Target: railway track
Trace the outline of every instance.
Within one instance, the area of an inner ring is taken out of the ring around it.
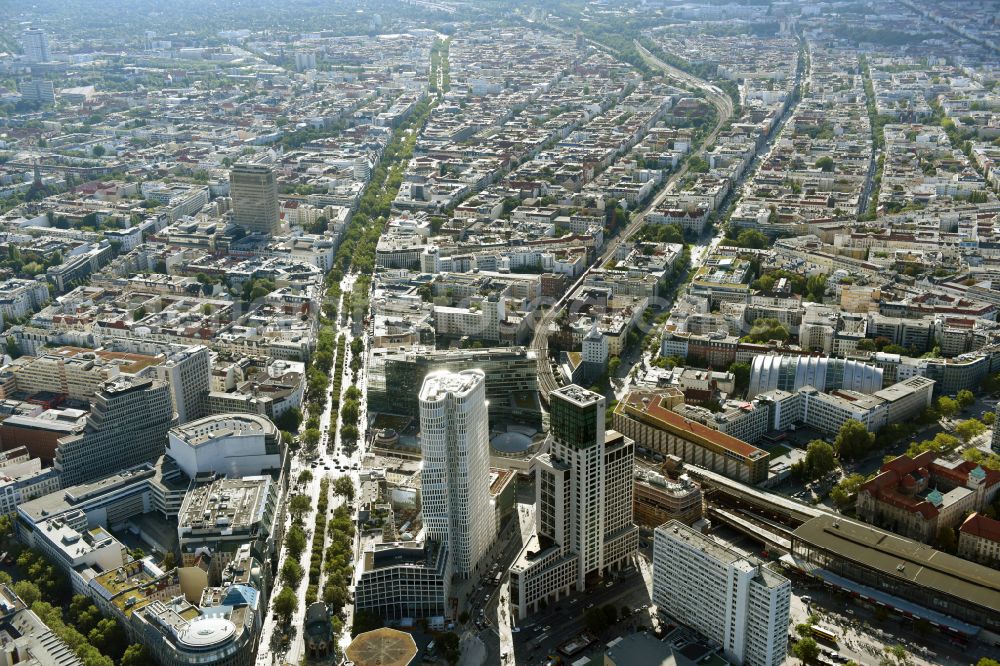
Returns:
[[[530,349],[535,352],[538,366],[539,389],[542,400],[547,406],[549,394],[559,387],[549,356],[548,341],[551,327],[567,304],[570,296],[583,282],[594,268],[601,266],[626,242],[641,229],[649,211],[655,209],[672,189],[688,172],[687,161],[680,169],[671,175],[662,189],[607,246],[603,252],[587,268],[580,277],[552,307],[547,310],[536,323]],[[724,125],[733,116],[733,105],[730,97],[710,83],[664,63],[635,41],[636,47],[645,59],[671,77],[702,90],[711,104],[716,108],[718,116],[716,124],[692,156],[704,155],[706,147],[712,145]]]

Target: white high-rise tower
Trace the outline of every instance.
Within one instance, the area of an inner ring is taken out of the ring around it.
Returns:
[[[468,370],[456,373],[448,371],[434,372],[425,377],[419,396],[422,456],[422,508],[426,537],[448,543],[454,573],[466,577],[475,571],[496,535],[495,515],[489,493],[489,455],[487,402],[485,396],[485,374],[480,370]]]
[[[34,63],[50,62],[50,57],[49,46],[47,36],[45,32],[39,29],[27,29],[22,34],[22,45],[24,53],[25,62]]]

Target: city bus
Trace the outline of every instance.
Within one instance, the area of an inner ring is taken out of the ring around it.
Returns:
[[[837,644],[837,635],[830,630],[819,626],[814,625],[810,627],[811,634],[816,638],[833,644]]]

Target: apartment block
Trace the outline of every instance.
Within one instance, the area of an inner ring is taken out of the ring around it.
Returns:
[[[675,519],[655,529],[654,537],[653,580],[653,602],[664,616],[692,627],[708,638],[721,644],[728,660],[748,666],[780,666],[786,659],[791,590],[790,582],[767,565],[727,548]]]

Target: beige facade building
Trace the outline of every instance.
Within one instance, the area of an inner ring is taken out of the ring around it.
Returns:
[[[279,204],[275,172],[270,166],[262,164],[235,164],[230,173],[230,192],[233,204],[233,221],[249,231],[271,235],[276,235],[280,230]]]
[[[977,512],[970,515],[961,525],[958,536],[958,549],[957,553],[960,557],[993,567],[1000,565],[1000,521],[988,517]]]
[[[654,528],[670,520],[677,520],[687,525],[691,525],[703,516],[703,496],[700,486],[684,474],[675,481],[653,471],[637,469],[635,473],[634,486],[634,515],[636,524],[645,527]]]

